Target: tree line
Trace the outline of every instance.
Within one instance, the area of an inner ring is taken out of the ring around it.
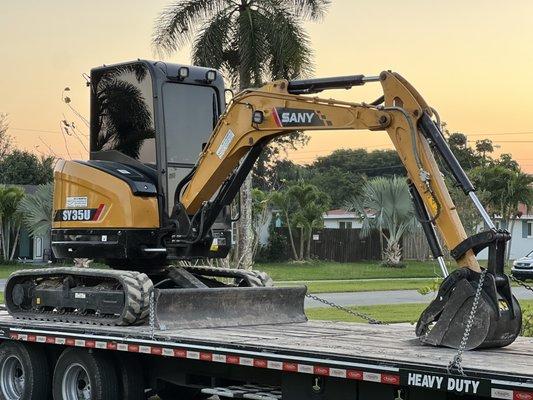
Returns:
[[[287,228],[293,259],[302,261],[311,257],[309,250],[312,230],[322,226],[324,212],[332,208],[341,208],[358,214],[362,222],[362,235],[368,235],[372,229],[378,231],[382,240],[383,264],[390,266],[400,266],[402,257],[401,240],[403,235],[418,227],[406,183],[406,172],[395,150],[339,149],[326,156],[319,157],[309,165],[299,165],[287,159],[277,160],[268,164],[255,166],[255,177],[261,197],[270,199],[270,207],[278,211],[277,221]],[[533,177],[521,170],[519,164],[508,153],[493,158],[494,147],[492,141],[484,139],[475,142],[474,146],[469,146],[466,134],[445,132],[449,146],[477,188],[479,195],[491,214],[501,219],[503,227],[512,231],[515,224],[522,214],[521,206],[530,207],[533,203]],[[482,221],[478,213],[470,201],[452,180],[450,176],[446,176],[446,181],[468,235],[475,234]],[[275,230],[271,229],[270,241],[263,251],[263,256],[274,258],[283,244]],[[299,243],[295,243],[293,229],[298,232]],[[442,171],[446,171],[442,161],[438,159]],[[264,193],[271,193],[270,197]]]
[[[31,236],[39,236],[46,235],[51,228],[52,204],[52,187],[54,157],[48,156],[38,157],[32,153],[14,148],[12,139],[8,132],[8,122],[6,114],[0,114],[0,259],[7,261],[13,260],[17,250],[22,227],[26,228]],[[39,185],[34,193],[27,194],[20,185]]]

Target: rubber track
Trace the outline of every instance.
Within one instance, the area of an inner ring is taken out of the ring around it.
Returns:
[[[10,297],[11,281],[27,278],[41,278],[61,276],[85,276],[93,278],[99,278],[114,279],[123,285],[125,297],[125,307],[120,317],[95,317],[87,315],[67,314],[59,314],[52,312],[46,312],[24,311],[13,309],[15,306],[10,301],[6,301],[7,310],[12,316],[18,319],[63,322],[71,322],[96,325],[136,325],[144,323],[149,314],[149,301],[150,295],[153,290],[153,284],[146,274],[134,271],[119,271],[103,269],[95,269],[69,267],[49,268],[26,270],[16,272],[11,275],[6,284],[6,300]]]

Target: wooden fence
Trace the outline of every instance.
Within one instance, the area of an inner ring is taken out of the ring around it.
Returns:
[[[353,262],[365,260],[381,260],[381,245],[379,235],[376,231],[367,236],[362,236],[359,229],[323,229],[313,230],[310,252],[312,257],[320,260],[342,262]],[[427,260],[430,255],[429,247],[422,231],[405,235],[402,241],[403,253],[403,258],[409,260]],[[286,228],[277,228],[276,233],[283,235],[287,241],[285,259],[292,259],[293,257],[289,242],[288,232]],[[299,232],[295,229],[293,232],[295,245],[299,252]]]
[[[416,260],[423,261],[427,260],[431,258],[431,252],[425,236],[421,227],[420,229],[410,233],[403,236],[402,240],[402,244],[403,258],[406,260]]]

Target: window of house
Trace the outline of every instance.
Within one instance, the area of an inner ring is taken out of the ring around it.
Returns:
[[[527,221],[527,237],[529,238],[533,238],[533,221],[529,221],[528,223]]]
[[[339,224],[339,228],[342,229],[351,229],[352,227],[352,222],[348,221],[340,221]]]

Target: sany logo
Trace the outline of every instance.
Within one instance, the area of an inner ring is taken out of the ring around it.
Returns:
[[[295,123],[310,124],[315,114],[314,112],[292,112],[294,113],[287,112],[283,112],[281,115],[281,121],[283,124],[288,123]]]
[[[315,111],[306,109],[275,107],[273,110],[273,117],[276,125],[282,127],[315,126],[323,126],[325,123],[322,115]]]

